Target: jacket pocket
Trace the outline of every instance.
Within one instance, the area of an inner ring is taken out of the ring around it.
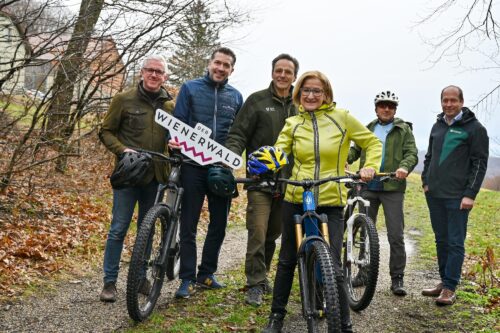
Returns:
[[[136,109],[137,110],[133,110],[127,111],[127,123],[130,128],[134,130],[143,130],[148,127],[147,126],[147,112],[142,110]]]

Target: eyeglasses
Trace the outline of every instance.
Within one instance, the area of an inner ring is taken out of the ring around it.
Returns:
[[[381,102],[376,105],[377,108],[379,108],[383,109],[387,108],[391,110],[395,110],[397,106],[396,105],[396,104],[388,102]]]
[[[302,95],[307,97],[311,93],[312,93],[314,97],[319,97],[323,94],[323,90],[318,88],[300,88],[300,91]]]
[[[147,73],[149,74],[153,74],[153,73],[160,76],[165,74],[165,71],[157,69],[145,67],[141,68]]]

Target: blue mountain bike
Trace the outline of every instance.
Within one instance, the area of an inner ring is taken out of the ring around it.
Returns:
[[[340,307],[334,265],[329,243],[328,218],[326,214],[317,214],[316,205],[312,188],[331,181],[338,182],[349,182],[360,177],[355,175],[350,176],[330,177],[318,180],[305,180],[299,181],[280,178],[258,180],[245,178],[235,179],[240,183],[252,183],[252,186],[269,187],[276,189],[279,183],[285,183],[304,188],[303,197],[303,215],[294,215],[296,238],[298,267],[303,317],[307,321],[308,332],[341,332]]]

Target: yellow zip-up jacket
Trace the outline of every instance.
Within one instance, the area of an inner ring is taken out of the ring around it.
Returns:
[[[284,127],[279,135],[275,145],[294,157],[294,164],[290,179],[295,180],[311,179],[316,180],[324,178],[345,175],[344,169],[348,155],[349,149],[352,141],[366,151],[366,161],[364,167],[371,167],[378,171],[381,163],[382,144],[376,136],[346,110],[336,108],[335,103],[329,105],[325,104],[313,112],[307,112],[300,106],[298,115],[287,119]],[[345,206],[347,193],[343,185],[335,182],[329,182],[313,189],[317,206]],[[292,203],[302,203],[303,188],[289,185],[286,190],[285,200]]]

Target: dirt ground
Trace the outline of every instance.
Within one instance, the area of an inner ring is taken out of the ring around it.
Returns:
[[[102,283],[102,272],[98,269],[83,277],[65,282],[55,282],[44,292],[11,304],[4,304],[0,312],[0,332],[110,332],[129,328],[132,324],[127,314],[125,300],[125,269],[122,268],[118,284],[118,302],[111,304],[99,302],[98,297]],[[376,294],[370,306],[360,313],[352,313],[355,332],[365,333],[380,332],[435,332],[434,327],[429,327],[425,317],[435,306],[430,299],[420,296],[421,289],[436,283],[436,277],[425,272],[418,271],[414,262],[416,252],[412,242],[407,240],[408,263],[405,281],[408,293],[407,297],[395,297],[390,291],[390,278],[388,272],[388,246],[385,234],[380,233],[381,249],[381,261],[379,279]],[[243,245],[246,237],[246,230],[242,226],[229,228],[220,256],[220,274],[243,263],[245,254]],[[300,303],[290,303],[289,314],[286,319],[284,332],[305,332],[304,322],[300,314]],[[178,285],[178,281],[164,284],[159,306],[167,305]]]

